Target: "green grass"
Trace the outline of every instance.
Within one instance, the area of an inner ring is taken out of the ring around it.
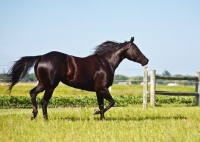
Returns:
[[[118,95],[125,95],[129,94],[136,95],[142,95],[143,91],[143,86],[141,85],[119,85],[115,84],[112,86],[111,93],[113,96]],[[88,96],[95,95],[95,93],[73,88],[62,84],[60,84],[55,90],[53,96],[86,96],[84,95]],[[10,95],[15,96],[25,96],[29,95],[29,91],[37,85],[36,83],[31,83],[33,84],[27,83],[20,83],[16,85],[15,85]],[[165,91],[182,92],[194,92],[195,90],[195,86],[166,86],[158,85],[156,88],[157,91]],[[4,84],[0,84],[0,95],[7,95],[6,92],[6,91],[8,88],[8,86]],[[44,93],[40,93],[39,96],[42,96],[43,94]],[[151,86],[147,87],[150,88],[150,87]]]
[[[40,142],[103,142],[101,141],[110,142],[170,142],[168,141],[179,142],[183,141],[192,142],[200,142],[200,107],[185,107],[182,104],[176,107],[172,104],[164,104],[163,107],[149,107],[146,110],[142,109],[142,105],[129,106],[125,107],[114,107],[105,113],[106,120],[100,122],[98,114],[97,116],[92,115],[93,109],[92,107],[54,108],[48,108],[49,121],[45,121],[42,116],[42,112],[40,107],[38,117],[31,122],[30,117],[32,109],[0,109],[0,142],[18,142],[16,141],[25,142],[29,141]],[[113,85],[111,93],[113,97],[120,95],[142,96],[143,86],[139,85]],[[94,93],[76,89],[64,85],[60,85],[56,88],[53,96],[93,96],[96,94]],[[29,90],[33,88],[36,84],[17,84],[13,89],[11,96],[29,96]],[[195,88],[194,86],[178,86],[174,87],[164,86],[157,86],[157,90],[180,92],[194,92]],[[7,88],[7,86],[0,84],[0,96],[7,95],[5,92]],[[38,95],[42,96],[43,92]]]
[[[157,85],[156,87],[156,91],[165,91],[180,92],[195,92],[195,86],[171,86],[161,85]]]
[[[73,88],[62,84],[60,84],[54,91],[53,97],[54,96],[91,96],[95,95],[95,93]],[[111,91],[112,95],[122,95],[131,94],[140,95],[142,94],[143,86],[141,85],[113,85]],[[36,83],[31,84],[29,83],[20,83],[14,86],[12,91],[10,95],[15,96],[25,96],[29,95],[29,91],[37,85]],[[6,92],[6,91],[8,88],[8,86],[4,84],[3,84],[1,85],[0,86],[0,95],[7,95]],[[40,93],[39,96],[43,95],[43,93]]]
[[[73,88],[62,84],[60,84],[55,90],[52,98],[50,101],[50,105],[53,106],[51,107],[58,106],[58,104],[63,104],[59,106],[96,106],[96,97],[95,93]],[[29,107],[31,106],[29,93],[28,93],[32,88],[36,86],[36,83],[20,83],[15,86],[14,86],[12,91],[10,95],[11,95],[11,97],[6,94],[6,92],[7,86],[4,84],[0,84],[0,107],[3,108],[15,107],[22,106]],[[111,90],[111,94],[116,101],[116,106],[125,106],[135,104],[133,105],[142,103],[143,86],[141,85],[118,85],[114,84]],[[181,105],[185,104],[185,106],[190,106],[195,105],[195,97],[187,97],[179,96],[181,97],[175,96],[169,96],[157,95],[156,98],[156,106],[160,106],[164,104],[178,105],[181,104]],[[177,92],[194,92],[195,88],[194,86],[164,86],[158,85],[156,89],[157,90]],[[38,95],[37,100],[40,101],[43,95],[43,92]],[[150,94],[148,94],[148,99],[150,98]],[[86,104],[89,100],[90,104]],[[54,103],[52,105],[51,102],[52,102]],[[92,105],[91,103],[92,100]]]
[[[14,142],[18,141],[23,142],[29,141],[44,142],[64,142],[68,141],[73,142],[125,142],[169,142],[169,141],[178,142],[184,141],[191,142],[200,142],[200,107],[161,107],[149,108],[146,110],[142,109],[140,105],[133,107],[114,107],[105,114],[106,118],[104,121],[100,121],[98,116],[93,116],[92,112],[94,108],[63,108],[49,109],[49,121],[43,121],[41,109],[39,109],[38,117],[33,121],[30,120],[31,109],[0,109],[0,141],[4,142],[5,141]]]

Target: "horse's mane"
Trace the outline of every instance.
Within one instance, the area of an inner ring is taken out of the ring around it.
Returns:
[[[104,42],[96,47],[94,53],[93,54],[101,55],[111,51],[115,50],[119,48],[121,43],[119,43],[112,41],[108,41]]]

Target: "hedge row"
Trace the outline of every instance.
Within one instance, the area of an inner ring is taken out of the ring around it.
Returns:
[[[97,106],[97,101],[96,96],[80,96],[72,97],[61,96],[57,97],[52,97],[49,103],[49,107],[92,107]],[[32,107],[30,97],[26,96],[0,96],[0,108],[30,108]],[[157,97],[156,99],[156,103],[157,105],[164,104],[181,104],[194,105],[195,103],[195,98],[193,97],[172,97],[165,96],[161,97]],[[116,101],[115,106],[125,106],[138,104],[142,104],[142,96],[139,96],[127,95],[125,96],[116,96],[114,97],[115,101]],[[37,97],[37,100],[38,106],[41,106],[41,97]],[[105,104],[108,104],[107,100],[106,102],[105,100]],[[148,100],[149,102],[149,97]]]

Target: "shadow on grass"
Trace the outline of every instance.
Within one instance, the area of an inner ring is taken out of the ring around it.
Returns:
[[[153,120],[169,120],[173,119],[178,120],[187,119],[187,117],[178,115],[176,116],[152,116],[138,117],[132,117],[134,118],[130,117],[124,118],[125,117],[111,118],[112,117],[106,118],[106,121],[114,121],[112,120],[117,121],[138,121]]]
[[[172,119],[176,120],[180,120],[187,119],[187,117],[185,116],[178,115],[174,116],[153,116],[137,117],[107,117],[102,121],[138,121],[153,120],[172,120]],[[68,116],[70,117],[55,117],[50,119],[53,120],[59,120],[74,121],[91,121],[96,120],[94,121],[99,121],[101,120],[97,117],[91,118],[93,119],[86,117],[87,118],[83,118]]]

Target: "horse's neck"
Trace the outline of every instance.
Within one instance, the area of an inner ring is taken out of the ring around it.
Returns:
[[[124,58],[123,55],[124,50],[120,49],[114,52],[109,53],[106,55],[106,59],[110,64],[111,67],[113,71],[114,72],[116,68],[117,68]]]

